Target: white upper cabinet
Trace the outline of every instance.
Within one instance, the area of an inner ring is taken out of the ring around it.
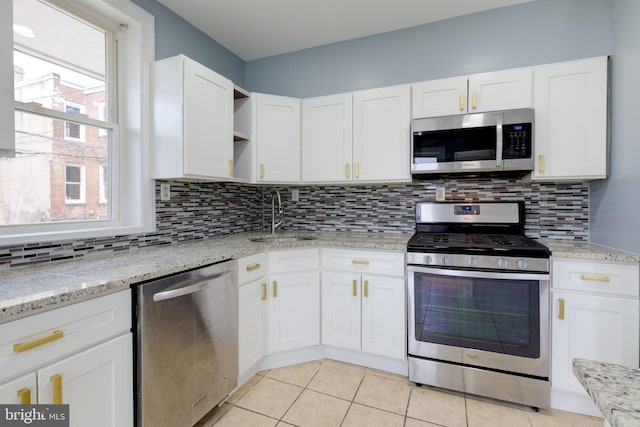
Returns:
[[[532,68],[521,68],[495,72],[491,72],[462,77],[448,78],[417,83],[412,86],[412,117],[417,118],[441,116],[532,107]]]
[[[352,93],[302,99],[302,127],[303,131],[302,144],[302,182],[336,182],[351,180],[352,158]]]
[[[361,91],[353,93],[353,156],[352,179],[358,182],[369,182],[410,181],[410,104],[411,94],[409,85],[402,85]]]
[[[455,77],[450,78],[434,80],[417,83],[412,85],[412,118],[434,117],[461,114],[466,113],[467,95],[467,77]]]
[[[607,172],[607,73],[608,61],[606,56],[588,59],[544,65],[535,67],[535,143],[536,165],[533,175],[534,180],[585,180],[606,178]]]
[[[410,180],[409,162],[410,86],[395,86],[350,93],[303,99],[302,181],[306,183],[317,182],[340,183],[406,181]]]
[[[233,179],[233,82],[183,55],[178,56],[155,62],[153,69],[153,143],[152,177],[162,179],[182,178],[228,180]]]
[[[294,98],[263,94],[255,94],[256,102],[256,129],[255,133],[257,152],[257,183],[296,183],[300,182],[300,159],[301,153],[300,146],[301,134],[300,99]]]

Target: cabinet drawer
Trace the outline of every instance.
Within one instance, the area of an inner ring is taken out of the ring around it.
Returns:
[[[404,277],[405,261],[404,253],[396,252],[380,251],[347,250],[343,249],[323,249],[322,254],[322,265],[324,269],[338,270],[350,272],[390,275]]]
[[[10,322],[0,325],[0,381],[15,376],[61,357],[104,341],[112,337],[131,331],[131,290],[121,292],[89,300]]]
[[[271,251],[268,255],[269,273],[277,273],[310,270],[317,270],[319,267],[319,249],[303,249],[289,250]]]
[[[552,259],[552,288],[556,289],[604,293],[614,295],[638,296],[640,283],[640,265],[632,263],[619,263],[558,259]]]
[[[265,275],[267,271],[267,257],[265,253],[261,253],[249,256],[238,259],[238,284],[241,285],[254,281]]]

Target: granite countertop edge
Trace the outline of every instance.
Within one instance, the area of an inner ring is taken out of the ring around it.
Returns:
[[[93,254],[76,260],[46,263],[0,270],[0,323],[67,304],[123,290],[135,284],[233,258],[239,258],[268,250],[307,247],[327,247],[398,251],[405,252],[411,234],[401,233],[331,232],[283,232],[278,234],[284,237],[299,236],[312,237],[316,239],[294,242],[263,243],[251,242],[250,238],[264,236],[264,232],[248,232],[163,246],[133,249],[116,253]],[[554,257],[640,263],[640,255],[635,255],[584,242],[545,239],[539,241],[549,247]]]
[[[572,361],[573,373],[612,427],[635,427],[640,425],[640,369],[627,367],[619,365],[577,358]]]
[[[251,242],[250,238],[266,235],[254,232],[229,235],[204,240],[179,243],[165,246],[133,249],[124,252],[94,255],[74,260],[20,267],[0,271],[0,323],[72,303],[127,289],[133,284],[140,283],[176,273],[227,260],[240,258],[269,250],[308,247],[327,247],[378,250],[405,251],[410,234],[375,233],[293,233],[285,232],[279,233],[282,237],[305,236],[315,239],[292,242]]]

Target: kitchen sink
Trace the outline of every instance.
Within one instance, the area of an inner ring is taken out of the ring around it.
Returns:
[[[260,236],[261,237],[250,238],[249,240],[253,242],[270,243],[289,243],[293,242],[315,240],[319,237],[309,236],[288,236],[270,235]]]

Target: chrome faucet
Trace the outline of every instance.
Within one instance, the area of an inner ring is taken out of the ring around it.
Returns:
[[[272,194],[272,205],[271,228],[271,234],[275,235],[277,229],[283,224],[284,220],[284,209],[283,207],[280,193],[276,190],[273,190],[271,196]],[[275,219],[276,211],[276,199],[277,201],[277,211],[280,216],[280,220],[276,223]]]

